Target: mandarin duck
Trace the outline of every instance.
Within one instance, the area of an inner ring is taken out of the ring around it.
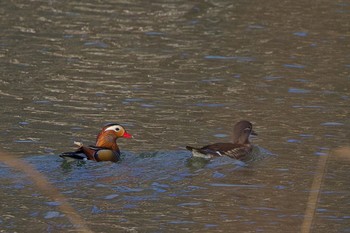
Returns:
[[[60,155],[60,157],[68,159],[70,158],[84,160],[93,160],[98,162],[103,161],[110,161],[115,162],[119,161],[120,157],[120,151],[116,141],[119,138],[132,138],[132,135],[126,132],[126,131],[121,125],[114,123],[108,124],[104,126],[100,132],[97,137],[95,146],[85,146],[79,142],[74,142],[75,145],[80,146],[77,150],[73,152],[65,152]]]
[[[227,156],[236,159],[242,159],[252,151],[253,147],[249,141],[249,135],[258,135],[252,130],[252,125],[249,121],[243,120],[238,122],[234,125],[233,134],[233,143],[217,143],[209,145],[199,148],[192,147],[190,146],[186,146],[186,149],[192,152],[193,156],[196,157],[209,158],[221,156]]]

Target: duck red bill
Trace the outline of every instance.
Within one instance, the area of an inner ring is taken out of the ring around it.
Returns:
[[[125,131],[123,135],[124,138],[132,138],[133,136]]]

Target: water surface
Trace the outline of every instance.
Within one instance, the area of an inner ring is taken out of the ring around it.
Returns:
[[[162,0],[146,4],[142,1],[9,1],[0,1],[0,92],[1,110],[0,141],[2,149],[19,155],[43,174],[64,194],[94,232],[122,231],[141,232],[225,232],[235,230],[241,232],[298,232],[303,221],[309,193],[319,157],[328,155],[335,147],[349,145],[350,131],[349,108],[350,104],[349,87],[349,4],[341,1],[229,1],[225,0],[203,1]],[[41,194],[24,174],[0,164],[1,192],[0,228],[7,232],[61,232],[75,229],[57,207],[60,204]],[[330,156],[313,225],[313,232],[349,232],[349,164]],[[252,140],[254,144],[274,155],[242,166],[227,158],[207,162],[192,160],[184,147],[230,140],[233,124],[240,119],[249,119],[260,136]],[[125,155],[123,161],[115,164],[101,163],[66,164],[56,155],[73,148],[72,144],[75,139],[86,144],[93,143],[100,128],[107,122],[120,122],[136,138],[117,141]]]

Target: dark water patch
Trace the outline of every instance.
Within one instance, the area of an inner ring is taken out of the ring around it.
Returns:
[[[307,66],[304,65],[296,64],[284,64],[283,66],[287,68],[299,69],[303,69]]]
[[[140,106],[144,108],[154,108],[157,106],[153,104],[141,104]]]
[[[124,193],[128,193],[141,192],[145,190],[142,188],[132,188],[124,186],[119,186],[114,188],[117,192]]]
[[[326,108],[324,106],[314,105],[293,105],[293,108],[304,108],[315,109],[319,109]]]
[[[203,203],[197,202],[193,202],[189,203],[181,203],[176,206],[178,206],[182,207],[191,206],[198,206],[202,204]]]
[[[350,98],[349,96],[347,96],[343,95],[342,97],[341,95],[341,99],[345,100],[349,100]]]
[[[108,95],[106,93],[102,92],[97,92],[94,94],[98,97],[105,97]]]
[[[211,183],[208,185],[215,187],[224,187],[241,188],[248,188],[257,189],[265,187],[263,186],[265,185],[251,184],[233,184],[217,183]]]
[[[253,25],[249,25],[248,28],[251,29],[264,29],[265,27],[265,26],[257,24],[251,24]]]
[[[92,41],[90,42],[86,42],[85,41],[84,46],[90,47],[103,48],[108,48],[109,46],[109,45],[103,42],[99,41]]]
[[[251,62],[255,60],[254,58],[248,57],[232,56],[220,56],[212,55],[208,55],[204,57],[205,59],[212,60],[233,60],[241,62]]]
[[[299,134],[300,137],[305,138],[310,138],[314,136],[315,135],[309,134]]]
[[[128,102],[142,102],[145,100],[141,98],[128,98],[123,101]]]
[[[273,81],[281,79],[283,79],[283,77],[279,76],[266,76],[264,77],[263,78],[263,79],[269,81]]]
[[[279,168],[275,170],[283,172],[287,172],[291,169],[285,168]]]
[[[157,182],[153,182],[152,185],[152,186],[165,188],[169,188],[170,186],[167,184],[162,184]]]
[[[43,105],[52,104],[52,102],[48,100],[35,100],[37,101],[32,101],[36,104],[42,104]]]
[[[206,107],[213,108],[222,107],[226,106],[226,104],[220,103],[199,103],[195,104],[195,106],[200,107]]]
[[[151,31],[149,32],[145,32],[145,35],[152,36],[161,36],[166,34],[162,32]]]
[[[330,210],[322,208],[317,208],[316,211],[321,213],[326,212],[328,212]]]
[[[320,218],[329,219],[335,221],[342,221],[345,219],[339,218],[339,216],[335,215],[321,215]]]
[[[229,135],[221,133],[222,134],[215,134],[214,137],[219,138],[225,138],[229,136]]]
[[[71,127],[70,129],[74,131],[79,131],[83,129],[82,127]]]
[[[155,201],[159,200],[159,196],[158,198],[157,195],[140,195],[138,196],[124,196],[124,200],[129,201],[138,202],[151,201]],[[177,196],[176,194],[175,196]]]
[[[282,185],[278,185],[274,187],[276,190],[282,190],[286,189],[286,186]]]
[[[302,141],[298,139],[288,139],[287,142],[290,143],[301,143]]]
[[[277,209],[276,208],[264,207],[259,207],[255,208],[256,210],[271,211],[277,211]]]
[[[317,149],[319,149],[319,151],[317,151],[313,154],[315,155],[320,156],[325,156],[329,154],[330,149],[328,148],[322,147]]]
[[[16,140],[13,142],[20,143],[41,143],[36,139],[18,139],[20,140]]]
[[[63,35],[64,40],[65,39],[69,39],[74,38],[74,35],[72,34],[67,34]]]
[[[327,90],[323,90],[322,93],[326,95],[330,95],[337,94],[337,92],[335,91]]]
[[[167,223],[174,224],[193,224],[196,222],[192,221],[178,220],[172,220],[174,221],[170,221]]]
[[[132,204],[125,204],[123,207],[123,209],[135,209],[139,207],[138,205]]]
[[[226,175],[222,173],[215,171],[214,170],[212,177],[215,178],[221,178],[226,177]]]
[[[216,224],[205,224],[205,228],[215,228],[219,226]]]
[[[93,214],[99,214],[104,212],[102,209],[94,205],[94,207],[93,205],[90,212]]]
[[[344,191],[341,191],[327,190],[321,190],[322,195],[344,195],[348,192]]]
[[[337,4],[335,5],[340,6],[345,7],[350,5],[349,3],[344,2],[335,3]]]
[[[113,199],[119,196],[119,194],[111,194],[106,196],[105,195],[104,199],[109,200]]]
[[[45,219],[49,219],[63,217],[64,215],[59,212],[55,211],[49,211],[45,213],[44,217]]]
[[[207,83],[212,83],[221,82],[225,80],[226,79],[220,78],[212,78],[208,79],[204,79],[200,81]]]
[[[311,91],[309,90],[297,88],[289,88],[288,91],[289,93],[302,94],[310,93]]]
[[[168,191],[168,190],[171,186],[167,184],[162,184],[157,182],[153,182],[151,185],[153,190],[157,192],[164,193]]]
[[[301,31],[299,32],[294,32],[293,35],[301,37],[305,37],[308,36],[308,32]]]
[[[306,79],[295,79],[295,81],[302,83],[309,83],[310,81]]]
[[[49,206],[58,206],[62,204],[60,202],[50,201],[52,202],[48,202],[44,203],[47,204]]]
[[[320,124],[323,126],[343,126],[344,124],[345,123],[337,122],[325,122]]]
[[[330,153],[325,152],[317,151],[319,152],[315,152],[314,155],[319,156],[326,156]]]

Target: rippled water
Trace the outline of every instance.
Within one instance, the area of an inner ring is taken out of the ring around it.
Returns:
[[[250,232],[299,232],[302,223],[318,159],[329,154],[334,148],[349,145],[350,131],[349,109],[350,103],[350,77],[349,40],[350,4],[340,1],[199,1],[158,1],[146,3],[142,1],[38,1],[9,0],[0,2],[0,98],[2,109],[0,129],[0,142],[2,149],[19,155],[43,174],[64,194],[93,231],[100,232],[122,231],[147,232],[225,232],[229,231]],[[1,188],[0,229],[6,232],[61,232],[75,229],[57,208],[59,204],[42,195],[23,174],[0,164]],[[349,179],[349,164],[330,156],[320,195],[312,232],[350,232]],[[260,135],[252,141],[264,154],[263,159],[243,164],[221,157],[212,161],[194,160],[184,148],[188,144],[195,146],[221,141],[229,141],[233,124],[240,119],[247,119],[253,122],[255,131]],[[124,160],[116,164],[91,162],[66,164],[57,155],[62,152],[71,150],[73,140],[92,143],[101,126],[108,122],[120,122],[136,138],[118,141],[124,155]]]

